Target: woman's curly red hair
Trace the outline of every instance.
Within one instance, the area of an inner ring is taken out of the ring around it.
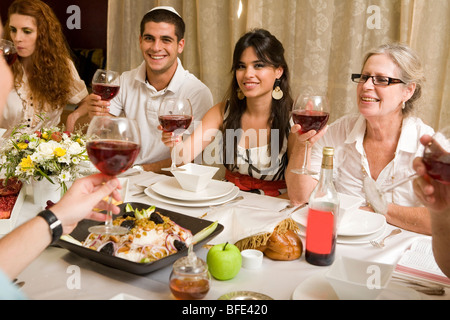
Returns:
[[[36,23],[38,36],[36,42],[36,49],[32,56],[32,69],[27,72],[28,81],[35,101],[44,102],[50,110],[35,110],[38,111],[48,111],[60,108],[66,104],[70,98],[70,92],[73,77],[69,64],[70,58],[69,47],[62,31],[61,25],[53,11],[48,5],[39,0],[16,0],[10,6],[8,12],[8,20],[5,27],[5,37],[11,41],[9,23],[9,19],[12,14],[19,14],[33,17]],[[16,87],[21,82],[23,75],[23,69],[17,62],[12,65]],[[41,104],[35,104],[35,108],[39,106]]]

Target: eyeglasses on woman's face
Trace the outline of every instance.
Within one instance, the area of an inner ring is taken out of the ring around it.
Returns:
[[[379,86],[388,86],[392,84],[396,84],[401,83],[405,84],[405,82],[400,79],[392,78],[384,76],[373,76],[361,74],[352,74],[351,78],[353,82],[360,84],[366,83],[369,78],[372,78],[373,84]]]

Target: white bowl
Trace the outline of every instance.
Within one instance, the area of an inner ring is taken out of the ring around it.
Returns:
[[[396,265],[391,265],[367,261],[355,259],[347,257],[341,257],[335,261],[325,276],[338,296],[342,300],[375,300],[381,292],[386,288],[391,278],[392,273]]]
[[[186,170],[182,171],[171,171],[180,185],[183,189],[188,191],[197,192],[202,190],[206,188],[219,168],[218,167],[206,166],[199,165],[192,163],[179,167]]]
[[[242,260],[242,267],[246,268],[247,269],[258,269],[262,264],[263,258],[263,254],[261,251],[252,249],[246,249],[241,252]]]

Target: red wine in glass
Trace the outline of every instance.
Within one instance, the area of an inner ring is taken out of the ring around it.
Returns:
[[[329,117],[329,113],[321,111],[311,110],[296,110],[292,112],[293,123],[301,125],[300,135],[306,133],[312,130],[319,131],[327,124]]]
[[[89,125],[86,135],[88,139],[86,147],[90,161],[104,174],[113,177],[125,171],[131,167],[139,154],[140,148],[140,135],[136,121],[128,118],[99,116],[94,116]],[[113,222],[111,206],[113,196],[109,196],[108,203],[108,208],[104,225],[96,225],[89,228],[89,232],[96,234],[126,234],[129,230],[123,227],[114,225]]]
[[[325,96],[300,96],[294,103],[292,114],[292,119],[295,124],[299,124],[301,127],[299,134],[304,134],[312,130],[319,131],[325,126],[329,118],[329,110],[328,101]],[[305,145],[304,157],[302,167],[299,169],[293,169],[292,172],[297,174],[308,175],[313,175],[317,173],[309,169],[308,160],[308,152],[310,144],[309,140],[306,140]]]
[[[188,115],[161,115],[158,117],[160,123],[162,127],[165,132],[173,132],[181,130],[184,131],[189,127],[192,121],[193,117]]]
[[[93,83],[92,88],[93,89],[93,93],[100,96],[102,101],[103,100],[107,100],[108,101],[112,99],[118,94],[120,87],[119,85],[105,84]]]
[[[128,170],[133,164],[139,153],[140,149],[139,144],[132,142],[116,140],[96,140],[88,143],[86,147],[90,159],[97,169],[103,173],[110,176],[115,176]]]
[[[7,64],[11,66],[16,60],[18,56],[18,54],[13,42],[10,41],[5,39],[0,39],[0,49],[7,63]]]
[[[7,63],[7,64],[11,66],[16,61],[18,56],[17,52],[11,52],[9,53],[4,53],[3,55]]]
[[[428,153],[424,152],[423,161],[427,170],[427,174],[434,179],[442,183],[446,184],[450,184],[450,153],[446,152],[440,153]]]

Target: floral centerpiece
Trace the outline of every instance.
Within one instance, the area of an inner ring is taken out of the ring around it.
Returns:
[[[80,176],[80,163],[87,160],[86,143],[84,137],[81,133],[76,133],[64,132],[58,127],[41,129],[32,133],[21,132],[20,127],[13,130],[10,138],[4,141],[0,151],[0,171],[7,179],[15,177],[23,181],[31,182],[30,180],[40,181],[45,178],[54,184],[59,184],[63,195],[67,190],[66,182],[73,181]]]

